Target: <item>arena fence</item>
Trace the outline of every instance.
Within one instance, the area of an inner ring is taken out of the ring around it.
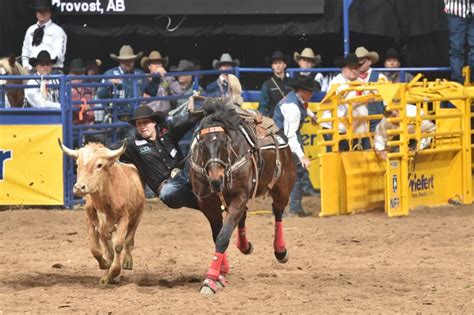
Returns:
[[[107,111],[110,118],[106,123],[87,125],[73,125],[72,120],[73,112],[80,110],[81,101],[72,102],[71,95],[72,88],[84,86],[95,88],[111,83],[102,83],[102,79],[109,79],[113,76],[77,76],[53,75],[43,79],[57,79],[59,83],[48,88],[59,88],[61,109],[2,108],[4,97],[0,101],[0,159],[0,205],[62,205],[70,208],[79,201],[72,196],[72,187],[75,181],[74,163],[71,159],[64,157],[57,144],[58,137],[69,147],[81,147],[87,135],[107,135],[112,142],[120,140],[119,132],[130,128],[129,124],[118,119],[117,110],[121,104],[131,104],[135,107],[144,102],[163,99],[174,99],[178,97],[157,97],[144,99],[138,96],[137,80],[145,76],[124,75],[120,77],[134,79],[134,96],[126,99],[118,98],[91,100],[86,103],[95,111]],[[321,153],[321,135],[316,127],[306,123],[302,130],[305,143],[305,150],[315,162],[310,170],[311,179],[315,187],[319,189],[320,171],[317,161]],[[258,106],[259,91],[245,90],[243,94],[245,102],[244,107],[253,108]],[[207,71],[167,73],[171,76],[194,74],[194,85],[197,90],[200,76],[207,75],[218,75],[220,71]],[[270,68],[235,68],[235,74],[242,77],[249,73],[272,73]],[[450,71],[448,68],[404,68],[391,71],[430,72]],[[4,95],[5,88],[31,88],[35,86],[13,85],[0,85],[0,95]],[[314,95],[310,107],[316,110],[317,102],[324,98],[325,92]],[[308,72],[335,73],[341,70],[334,68],[325,69],[308,69]],[[25,80],[38,77],[34,76],[3,76],[6,80],[19,78]],[[287,69],[291,77],[302,69]],[[80,84],[75,80],[84,80]],[[183,99],[191,95],[183,95]]]

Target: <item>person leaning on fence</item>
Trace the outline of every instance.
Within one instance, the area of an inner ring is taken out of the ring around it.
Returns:
[[[59,80],[42,78],[52,74],[53,66],[57,61],[56,58],[52,59],[48,51],[41,51],[36,58],[30,58],[29,62],[31,67],[36,70],[34,74],[38,76],[38,78],[28,80],[27,85],[34,86],[32,85],[38,86],[33,88],[25,88],[25,97],[29,105],[36,108],[60,108],[61,106],[59,96]]]
[[[359,69],[360,65],[357,57],[353,52],[344,58],[336,58],[335,63],[337,67],[341,67],[341,72],[331,80],[329,87],[329,94],[334,90],[337,95],[338,94],[349,87],[349,82],[358,82]],[[344,103],[339,103],[337,106],[337,114],[340,119],[347,117],[348,106]],[[354,121],[354,125],[352,127],[354,132],[367,131],[367,126],[366,122],[358,121]],[[349,143],[347,140],[340,140],[338,144],[338,150],[341,152],[350,150]],[[342,135],[346,135],[347,129],[346,124],[340,121],[337,130],[335,131]],[[324,129],[328,130],[333,128],[332,122],[323,122],[319,125]],[[322,115],[322,119],[330,119],[332,116],[332,110],[325,110]],[[357,96],[356,91],[351,91],[346,94],[346,98],[352,98]],[[324,141],[331,141],[333,138],[331,134],[323,134]],[[332,152],[332,147],[327,145],[326,150],[328,152]],[[360,109],[353,109],[353,113],[359,111],[364,111],[364,108]],[[368,109],[365,106],[365,115]],[[362,125],[365,123],[365,130]]]
[[[138,94],[136,97],[142,97],[145,80],[142,78],[137,79],[133,78],[114,78],[110,79],[104,79],[101,83],[112,83],[115,87],[105,86],[101,86],[97,91],[97,99],[122,98],[134,98],[134,81],[137,80]],[[108,70],[103,74],[110,76],[126,75],[127,74],[144,75],[143,71],[135,68],[135,61],[141,58],[143,54],[142,52],[135,54],[133,48],[128,45],[121,46],[121,48],[118,56],[112,53],[110,56],[113,60],[119,63],[119,66]],[[124,121],[129,120],[133,113],[133,105],[131,104],[118,103],[118,104],[113,105],[119,109],[116,112],[119,119]],[[96,111],[96,121],[103,121],[103,111]]]
[[[275,51],[272,56],[266,58],[266,63],[270,65],[273,71],[272,77],[263,83],[260,93],[258,110],[265,116],[272,117],[275,109],[275,107],[282,98],[291,91],[291,87],[289,85],[290,79],[287,77],[286,72],[287,65],[289,61],[289,57],[285,55],[280,51]]]
[[[376,127],[374,138],[374,148],[377,155],[382,159],[386,159],[388,150],[387,147],[387,142],[394,137],[388,135],[387,131],[393,129],[398,129],[401,123],[397,122],[390,122],[386,119],[400,116],[400,110],[393,110],[389,111],[384,108],[383,118]],[[417,141],[413,139],[410,139],[409,144],[409,149],[416,152],[418,149],[422,150],[428,148],[431,143],[431,137],[425,137],[420,140],[419,147]],[[435,124],[429,120],[422,120],[421,125],[421,133],[427,133],[434,132],[436,128]],[[413,118],[417,116],[417,109],[416,105],[406,104],[406,117]],[[409,122],[407,127],[409,134],[414,134],[416,128],[414,122]],[[424,115],[424,111],[420,109],[420,116]]]
[[[392,68],[400,68],[401,64],[401,57],[397,50],[393,48],[388,48],[385,54],[385,57],[384,66],[389,69]],[[400,78],[400,74],[399,70],[394,72],[384,72],[383,74],[387,77],[388,81],[392,82],[393,83],[397,83],[401,82]],[[414,77],[411,73],[405,72],[404,77],[404,82],[410,82]]]
[[[37,21],[34,25],[30,26],[26,32],[23,43],[22,52],[22,64],[24,68],[31,71],[32,67],[29,62],[30,58],[35,57],[42,51],[45,50],[49,52],[56,60],[53,66],[53,68],[59,71],[63,68],[65,59],[67,40],[67,36],[63,29],[52,21],[52,18],[55,12],[58,8],[52,5],[52,0],[33,0],[32,4],[32,8],[35,9]]]
[[[219,75],[218,79],[214,81],[207,86],[206,86],[205,90],[208,95],[212,97],[218,97],[227,93],[228,89],[228,74],[223,73]],[[223,53],[219,60],[214,60],[212,64],[213,69],[221,71],[232,70],[234,67],[238,67],[240,65],[240,61],[237,59],[233,59],[229,53]]]
[[[76,84],[80,84],[85,81],[81,79],[74,79],[74,76],[84,76],[86,71],[86,66],[83,60],[78,58],[72,60],[68,68],[68,73],[71,78],[71,82],[72,86],[71,91],[71,101],[80,101],[81,104],[72,105],[80,111],[73,111],[73,125],[81,124],[85,125],[94,123],[94,112],[90,108],[88,101],[92,100],[94,96],[94,92],[93,88],[89,87],[79,86],[73,86]]]
[[[302,182],[306,169],[310,166],[310,162],[309,158],[305,156],[300,130],[307,115],[306,105],[314,93],[320,90],[320,85],[309,76],[299,75],[289,84],[294,89],[282,99],[276,106],[273,119],[278,127],[282,130],[288,139],[288,143],[292,152],[297,169],[297,178],[290,197],[290,202],[289,213],[293,215],[304,216],[308,215],[304,211],[302,204],[303,191]]]
[[[468,64],[471,68],[471,81],[474,82],[474,0],[444,0],[445,6],[444,12],[445,11],[447,18],[449,33],[450,47],[449,52],[451,72],[451,76],[452,80],[463,84],[464,82],[462,74],[462,69],[465,64],[465,47],[466,41],[468,48]]]
[[[165,68],[168,65],[169,59],[168,57],[163,57],[159,51],[152,51],[149,55],[142,58],[140,64],[143,69],[151,74],[159,74],[159,77],[150,77],[145,85],[144,92],[144,97],[164,97],[180,93],[178,91],[172,92],[171,89],[177,87],[175,78],[171,76],[165,76],[167,72]],[[155,111],[159,111],[167,113],[176,107],[174,102],[167,100],[156,100],[146,103]]]
[[[194,93],[193,79],[193,75],[189,74],[190,75],[181,75],[177,76],[177,81],[172,83],[170,87],[172,94],[186,96],[181,99],[177,99],[177,105],[175,111],[180,111],[181,107],[182,109],[188,101],[188,97]],[[171,66],[170,69],[173,72],[189,72],[197,70],[195,66],[191,61],[182,59],[184,60],[180,60],[177,66]],[[197,90],[200,94],[204,91],[200,85]]]
[[[198,120],[187,116],[172,117],[158,111],[154,112],[148,105],[141,105],[135,110],[133,118],[128,122],[135,127],[136,132],[126,139],[126,152],[121,156],[120,161],[127,163],[133,163],[137,168],[143,180],[159,197],[168,207],[173,208],[185,207],[199,209],[196,197],[192,191],[189,176],[189,165],[180,150],[178,142],[182,136],[196,124]]]
[[[377,52],[373,51],[369,52],[366,48],[361,46],[356,49],[355,52],[360,64],[359,71],[359,80],[365,83],[372,82],[376,82],[380,80],[387,80],[387,78],[382,74],[372,69],[371,66],[375,64],[379,60],[379,56]],[[383,114],[384,106],[383,102],[372,102],[367,105],[368,111],[368,115],[372,115]],[[380,119],[376,119],[374,120],[370,120],[369,124],[369,128],[370,132],[374,132],[376,126],[380,121]]]

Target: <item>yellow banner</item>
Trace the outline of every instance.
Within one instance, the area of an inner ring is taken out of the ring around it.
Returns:
[[[1,125],[0,130],[0,205],[63,205],[63,154],[58,146],[57,139],[62,137],[62,125]]]

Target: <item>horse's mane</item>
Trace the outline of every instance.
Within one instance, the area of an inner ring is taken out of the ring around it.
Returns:
[[[206,116],[201,122],[201,127],[205,128],[214,126],[219,125],[226,129],[233,130],[238,130],[242,120],[240,116],[232,106],[231,104],[227,104],[223,102],[220,98],[208,98],[203,104],[203,109],[206,115]]]
[[[29,74],[16,60],[15,56],[11,56],[4,58],[0,58],[0,68],[3,68],[6,72],[7,74],[12,75],[27,75]]]

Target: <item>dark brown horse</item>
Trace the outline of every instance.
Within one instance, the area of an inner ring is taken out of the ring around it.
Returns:
[[[290,149],[287,145],[279,149],[272,146],[258,150],[247,141],[248,134],[243,126],[246,122],[235,110],[231,105],[225,105],[220,101],[214,100],[211,105],[207,104],[203,108],[214,108],[214,112],[203,119],[199,131],[191,147],[191,164],[190,175],[193,191],[197,195],[200,208],[210,223],[215,244],[215,253],[201,289],[201,294],[212,294],[227,284],[226,276],[229,271],[229,264],[225,254],[232,234],[238,224],[238,235],[237,246],[242,253],[249,254],[253,251],[252,244],[247,240],[245,227],[247,204],[251,198],[269,193],[273,200],[272,208],[275,219],[274,254],[280,263],[286,263],[289,257],[283,235],[282,217],[284,210],[288,203],[291,190],[295,181],[295,168]],[[281,167],[276,166],[281,163]]]
[[[20,85],[26,83],[26,80],[13,79],[9,80],[1,80],[1,75],[27,75],[29,74],[16,60],[15,56],[11,56],[7,58],[0,58],[0,85],[7,84],[7,85],[14,84]],[[16,89],[9,88],[5,89],[8,102],[10,105],[10,107],[23,107],[25,102],[23,89]],[[0,89],[4,88],[0,86]]]

